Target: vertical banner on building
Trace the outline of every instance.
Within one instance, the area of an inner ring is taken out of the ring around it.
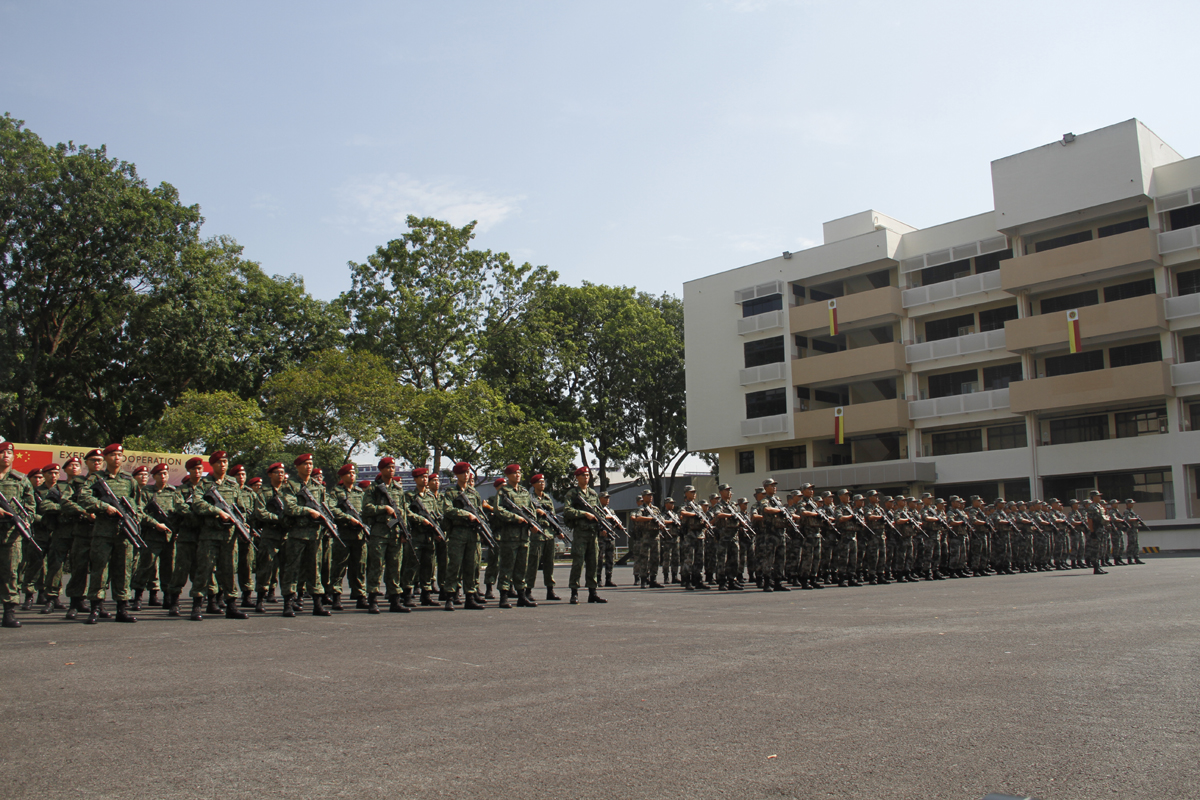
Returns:
[[[835,336],[839,333],[837,314],[836,299],[830,299],[828,303],[829,329],[831,336]]]
[[[1077,309],[1067,311],[1068,336],[1069,350],[1072,354],[1079,352],[1081,348],[1079,313]]]
[[[844,407],[836,407],[834,410],[834,436],[836,444],[840,445],[844,444],[844,421],[843,419]]]

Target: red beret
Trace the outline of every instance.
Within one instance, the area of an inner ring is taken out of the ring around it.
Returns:
[[[452,471],[454,475],[465,474],[471,471],[471,466],[468,462],[462,461],[464,462],[458,462],[453,466]]]
[[[275,462],[268,467],[267,470],[268,473],[274,471],[278,469],[285,469],[285,465],[280,462]]]
[[[429,474],[429,470],[424,467],[420,467],[412,470],[412,477],[414,478],[427,476]]]
[[[506,466],[504,470],[504,474],[515,474],[521,472],[521,465],[514,463]]]
[[[208,460],[210,464],[212,464],[219,460],[227,458],[227,451],[219,450],[214,452],[210,455]]]
[[[314,467],[312,474],[315,476],[319,476],[323,475],[323,470],[319,467]]]
[[[230,474],[245,474],[246,470],[244,465],[238,464],[234,464],[229,470]]]
[[[123,446],[118,443],[112,443],[104,448],[102,452],[103,455],[107,455],[113,453],[123,453]]]
[[[294,465],[299,465],[303,463],[313,463],[313,455],[309,453],[297,456],[294,460]]]
[[[359,480],[357,485],[363,489],[369,488],[371,484],[371,480],[364,480]]]
[[[190,459],[186,462],[185,467],[187,470],[191,470],[198,466],[202,466],[204,462],[202,457],[197,456]]]
[[[531,483],[536,483],[540,481],[544,481],[546,479],[542,473],[536,473],[530,477]]]
[[[351,463],[347,463],[340,467],[337,473],[338,477],[344,476],[348,474],[356,469],[355,465]]]
[[[151,470],[151,474],[158,474],[162,472],[169,472],[169,467],[165,464],[161,463],[154,466]]]
[[[586,475],[590,474],[590,469],[585,465],[574,470],[573,474],[576,476],[582,475]]]
[[[88,451],[83,458],[87,459],[91,459],[95,457],[103,457],[104,451],[100,449],[96,448]]]
[[[379,469],[389,466],[394,466],[395,462],[394,458],[389,456],[385,456],[379,460],[377,465]]]
[[[145,473],[149,472],[149,468],[145,465],[141,465],[132,470],[132,475],[136,476]]]
[[[12,442],[4,441],[0,441],[0,451],[11,450],[15,451],[15,447]]]
[[[43,467],[41,470],[42,473],[48,473],[60,469],[60,465],[56,463],[52,463]]]
[[[505,484],[505,480],[502,478],[498,478],[494,480],[494,488],[499,488]]]
[[[77,464],[81,463],[81,459],[76,456],[72,456],[65,460],[63,466],[64,468],[72,463]]]
[[[257,476],[249,479],[246,485],[254,487],[262,484],[262,478]]]

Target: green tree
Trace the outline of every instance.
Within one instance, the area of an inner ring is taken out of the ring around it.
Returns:
[[[230,392],[201,393],[189,390],[182,395],[143,436],[130,437],[125,443],[131,449],[206,454],[225,449],[232,461],[256,466],[271,456],[284,451],[283,432],[267,419],[257,401],[243,399]]]

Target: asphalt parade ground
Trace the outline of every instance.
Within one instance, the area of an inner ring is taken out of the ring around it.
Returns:
[[[771,594],[632,589],[630,569],[618,567],[607,605],[567,605],[566,568],[557,569],[561,601],[502,611],[419,609],[408,615],[346,611],[327,618],[279,618],[280,604],[246,621],[168,619],[160,608],[142,611],[137,625],[85,625],[25,612],[22,629],[0,631],[0,796],[7,798],[506,798],[982,798],[988,791],[1051,798],[1192,798],[1200,796],[1200,559],[1159,557],[1097,577],[1084,570]]]

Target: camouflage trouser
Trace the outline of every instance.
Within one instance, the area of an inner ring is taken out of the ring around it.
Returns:
[[[45,581],[46,567],[50,551],[51,533],[35,533],[34,541],[41,549],[40,553],[32,547],[22,544],[21,587],[26,593],[40,592]]]
[[[648,532],[643,534],[639,544],[639,549],[642,561],[642,571],[640,576],[652,581],[656,578],[661,559],[671,544],[670,551],[674,553],[675,561],[675,573],[678,574],[678,554],[679,550],[677,540],[659,540],[657,532]],[[663,565],[664,573],[668,570],[664,561]]]
[[[1127,561],[1140,557],[1139,534],[1138,529],[1134,523],[1127,532],[1126,539],[1127,543],[1126,552]]]
[[[1086,562],[1094,566],[1098,566],[1103,554],[1104,546],[1108,540],[1107,532],[1103,528],[1087,536],[1085,546],[1085,558]]]
[[[69,559],[70,575],[66,588],[66,594],[68,598],[83,598],[86,594],[90,563],[90,552],[92,536],[89,526],[85,532],[77,532],[72,541]]]
[[[285,539],[281,536],[262,534],[257,541],[257,550],[255,554],[256,578],[257,591],[264,593],[274,588],[278,575],[278,571],[280,566],[281,554],[285,552]]]
[[[704,567],[705,574],[711,579],[717,574],[718,568],[718,560],[719,542],[712,538],[712,534],[708,534],[708,544],[705,548]]]
[[[822,557],[822,535],[810,529],[805,535],[801,547],[799,570],[799,578],[811,578],[816,576]]]
[[[1125,545],[1123,539],[1122,531],[1115,525],[1109,525],[1110,545],[1109,554],[1110,558],[1121,558],[1121,554],[1125,551]]]
[[[89,562],[89,576],[87,597],[92,600],[104,600],[106,586],[111,583],[113,600],[126,601],[130,599],[129,584],[132,572],[134,549],[125,538],[118,536],[94,535],[91,542]]]
[[[1050,537],[1048,531],[1034,531],[1033,544],[1033,563],[1037,566],[1045,566],[1050,561]]]
[[[525,590],[525,579],[529,545],[527,536],[523,536],[519,539],[499,541],[499,552],[498,587],[501,591],[514,590],[519,592]],[[576,534],[573,545],[573,552],[580,542],[580,536]]]
[[[526,587],[530,589],[534,588],[536,584],[537,574],[540,568],[543,574],[543,585],[548,588],[555,586],[554,573],[555,540],[552,538],[544,540],[530,538],[525,580]],[[610,575],[611,573],[611,560],[610,562]]]
[[[801,559],[802,557],[803,539],[793,533],[791,537],[785,539],[784,554],[784,576],[789,579],[794,579],[799,577]]]
[[[323,593],[320,565],[321,553],[320,533],[313,539],[288,538],[285,547],[285,562],[281,578],[281,586],[285,595],[295,595],[305,588],[314,594]],[[231,548],[236,555],[236,547]]]
[[[476,592],[478,588],[478,563],[480,552],[477,534],[463,531],[456,527],[449,534],[447,553],[447,571],[439,576],[440,588],[451,593],[456,593],[460,587],[468,594]]]
[[[855,577],[859,567],[857,536],[853,533],[842,533],[836,546],[831,562],[831,568],[840,578]]]
[[[1059,527],[1055,527],[1052,531],[1051,536],[1051,559],[1056,565],[1065,563],[1069,549],[1068,542],[1068,533]]]
[[[840,537],[838,534],[830,533],[827,538],[823,538],[818,570],[822,575],[827,574],[834,570],[834,555],[840,543]]]
[[[705,541],[698,538],[693,534],[688,534],[681,537],[680,546],[681,568],[681,578],[686,581],[698,580],[703,577],[702,573],[704,561]]]
[[[197,598],[196,583],[211,584],[214,575],[220,592],[228,599],[237,597],[237,558],[238,550],[237,543],[238,535],[231,532],[221,538],[202,539],[197,545],[195,576],[191,596]]]
[[[0,602],[7,603],[18,603],[20,599],[18,584],[24,541],[18,537],[6,545],[0,545]]]
[[[982,570],[988,565],[990,548],[989,544],[989,533],[984,529],[975,528],[971,531],[969,547],[970,570]]]
[[[893,574],[909,573],[913,567],[913,538],[909,535],[893,538],[890,550],[890,563]]]
[[[435,540],[434,543],[437,583],[439,589],[445,589],[443,585],[446,581],[449,568],[448,547],[448,542],[445,540]]]
[[[598,584],[596,578],[598,558],[598,534],[590,531],[577,531],[574,536],[572,546],[572,565],[569,580],[569,588],[576,590],[581,588],[581,577],[585,580],[588,590],[594,590]]]
[[[435,552],[433,545],[433,537],[428,534],[416,534],[405,547],[401,565],[400,581],[403,591],[415,588],[420,591],[431,591],[434,574]],[[521,561],[522,585],[524,578],[525,562]],[[529,543],[526,539],[526,551]]]
[[[944,532],[936,530],[925,534],[922,540],[922,549],[919,569],[923,574],[941,570],[942,564],[942,558],[945,548]]]
[[[341,531],[344,546],[333,541],[331,549],[330,571],[326,579],[326,591],[336,594],[342,593],[343,581],[348,578],[351,598],[365,596],[365,579],[367,543],[361,536],[354,536]],[[247,591],[244,584],[243,591]]]
[[[401,594],[400,569],[404,544],[396,534],[382,535],[376,534],[371,537],[368,548],[366,591],[370,594],[380,594],[381,586],[385,595],[391,597]]]
[[[607,578],[611,581],[615,561],[616,541],[610,538],[600,537],[598,543],[597,582],[599,582],[602,572],[605,573]]]
[[[52,538],[47,551],[46,566],[44,575],[43,590],[48,598],[56,598],[60,596],[63,574],[69,562],[72,540],[72,536],[62,536],[56,533]]]
[[[168,587],[174,568],[174,544],[168,544],[166,536],[160,533],[146,535],[144,539],[148,549],[138,552],[132,582],[132,589],[137,592],[147,589],[154,591]]]
[[[739,575],[750,575],[752,579],[753,567],[755,560],[755,536],[744,543],[739,552]]]
[[[947,546],[946,567],[952,571],[957,571],[966,569],[967,563],[967,544],[966,537],[957,533],[948,537]]]
[[[991,561],[992,567],[998,571],[1008,569],[1011,565],[1011,534],[1008,528],[997,525],[997,534],[992,534]]]
[[[659,545],[660,556],[659,556],[664,573],[664,579],[670,579],[672,575],[678,578],[680,567],[680,549],[678,537],[662,540]],[[664,584],[669,581],[664,580]]]
[[[764,531],[756,538],[756,551],[758,572],[764,582],[777,582],[783,579],[785,563],[785,547],[782,534],[777,531]]]
[[[859,563],[858,561],[859,571],[869,576],[874,576],[884,571],[883,557],[884,545],[882,535],[874,532],[865,532],[858,535]]]
[[[719,579],[728,581],[737,578],[740,574],[740,550],[738,534],[735,532],[731,535],[723,533],[714,549],[717,568],[717,575]]]
[[[247,541],[239,536],[237,540],[238,548],[238,582],[240,590],[244,593],[252,593],[255,588],[255,549],[253,540]]]

